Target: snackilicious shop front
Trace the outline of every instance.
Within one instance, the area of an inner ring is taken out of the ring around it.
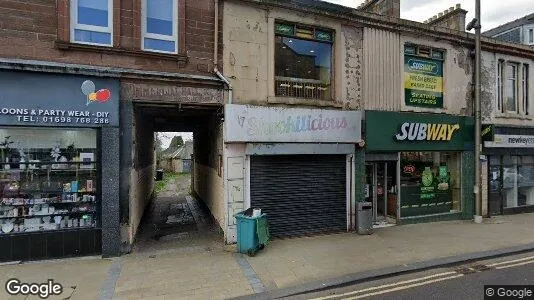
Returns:
[[[13,71],[0,71],[0,262],[102,254],[107,257],[119,254],[120,241],[119,218],[119,188],[118,183],[119,171],[119,80],[96,77]]]
[[[375,224],[386,223],[404,223],[471,218],[473,213],[474,164],[473,159],[473,118],[469,117],[440,114],[406,113],[375,111],[365,111],[365,156],[366,170],[365,195],[366,201],[373,203],[373,213]]]

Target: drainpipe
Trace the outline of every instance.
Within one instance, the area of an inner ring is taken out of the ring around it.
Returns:
[[[214,72],[220,79],[224,81],[228,88],[228,103],[231,104],[232,102],[233,89],[231,84],[227,78],[218,70],[218,42],[219,20],[219,2],[218,0],[214,0],[215,7],[214,10],[215,11],[214,16],[215,21],[214,40],[214,55],[213,59],[214,65]]]
[[[223,80],[228,87],[228,103],[231,104],[232,102],[232,92],[233,88],[231,84],[227,78],[215,67],[214,70],[215,74],[222,80]]]
[[[481,172],[480,160],[481,148],[481,96],[480,98],[481,83],[481,14],[480,10],[481,0],[476,0],[475,3],[476,6],[475,11],[475,18],[477,19],[477,23],[475,27],[475,67],[476,65],[475,74],[475,147],[475,197],[475,206],[476,210],[475,219],[475,223],[481,223],[482,221]]]

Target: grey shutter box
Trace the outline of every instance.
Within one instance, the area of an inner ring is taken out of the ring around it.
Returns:
[[[271,235],[278,237],[307,235],[346,230],[347,226],[346,203],[346,155],[285,155],[283,156],[251,156],[251,174],[250,178],[251,206],[255,208],[261,208],[267,215]]]

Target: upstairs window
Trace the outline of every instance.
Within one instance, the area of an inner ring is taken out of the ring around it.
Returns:
[[[506,73],[507,77],[506,84],[506,111],[515,113],[517,111],[518,79],[518,64],[509,63],[507,64]]]
[[[527,64],[523,64],[522,77],[522,95],[523,111],[527,116],[529,113],[529,65]]]
[[[412,106],[430,108],[444,108],[443,89],[443,72],[445,56],[445,50],[441,49],[433,48],[421,45],[409,44],[404,44],[404,90],[405,106]]]
[[[71,41],[77,43],[110,46],[112,45],[112,11],[113,0],[71,0]]]
[[[528,44],[530,45],[534,45],[534,28],[530,28],[528,31]]]
[[[333,31],[320,29],[318,28],[285,23],[275,23],[275,96],[303,98],[323,100],[332,100],[332,63]]]
[[[504,60],[500,60],[498,61],[497,72],[497,83],[498,81],[497,88],[497,105],[499,113],[504,111],[504,82],[503,78],[504,72]]]
[[[178,5],[176,0],[142,0],[142,29],[143,33],[142,44],[142,49],[148,51],[171,53],[177,53],[178,46],[177,31],[177,19]]]
[[[529,115],[530,105],[529,101],[530,85],[529,70],[530,65],[525,63],[523,64],[516,62],[499,59],[497,66],[497,108],[500,113],[509,113],[525,115]]]

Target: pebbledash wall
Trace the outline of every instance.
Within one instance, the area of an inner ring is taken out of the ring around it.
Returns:
[[[120,247],[119,206],[119,80],[98,77],[17,71],[0,71],[0,134],[9,136],[0,136],[3,141],[13,141],[9,148],[19,150],[6,153],[6,142],[2,147],[2,153],[8,163],[2,163],[0,181],[1,188],[0,218],[4,228],[0,236],[0,260],[25,260],[99,254],[106,256],[118,256]],[[19,211],[10,213],[13,206]],[[83,174],[92,174],[88,178]],[[87,158],[90,162],[82,163]]]

